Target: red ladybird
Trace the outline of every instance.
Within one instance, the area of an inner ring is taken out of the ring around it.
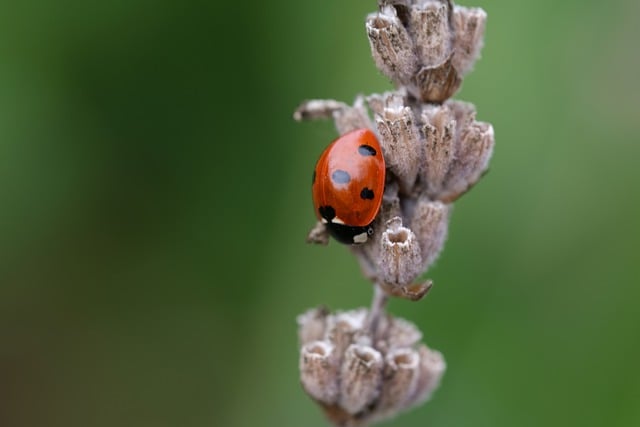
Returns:
[[[317,163],[313,174],[312,193],[314,206],[317,217],[325,224],[330,235],[341,243],[350,244],[364,243],[373,232],[372,224],[381,205],[385,181],[385,163],[380,145],[374,133],[367,129],[357,129],[339,137],[328,146],[322,154]]]

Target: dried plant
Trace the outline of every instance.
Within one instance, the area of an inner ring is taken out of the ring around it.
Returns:
[[[421,333],[413,324],[385,313],[384,307],[390,295],[418,301],[430,290],[432,282],[418,280],[438,257],[446,239],[452,203],[477,183],[487,169],[494,145],[494,134],[491,124],[475,121],[475,107],[470,103],[448,100],[460,87],[463,76],[470,71],[481,50],[486,18],[484,10],[457,6],[446,0],[379,0],[379,11],[367,16],[366,29],[375,65],[396,84],[396,91],[357,97],[352,106],[335,100],[312,100],[304,102],[293,115],[296,120],[332,118],[340,135],[358,128],[369,128],[378,135],[388,170],[382,206],[373,224],[376,234],[364,244],[351,246],[363,273],[374,285],[372,308],[333,313],[323,309],[312,309],[298,317],[300,344],[300,372],[303,388],[324,410],[328,418],[337,426],[368,425],[425,402],[437,387],[446,367],[442,355],[420,343]],[[318,222],[307,238],[311,242],[325,244],[329,241],[324,224]]]

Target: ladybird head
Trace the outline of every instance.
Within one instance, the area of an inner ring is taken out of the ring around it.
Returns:
[[[326,222],[325,225],[327,230],[332,237],[337,241],[344,244],[362,244],[367,242],[370,236],[374,233],[374,229],[371,225],[363,226],[350,226],[334,222]]]

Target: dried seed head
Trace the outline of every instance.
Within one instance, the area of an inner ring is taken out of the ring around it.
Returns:
[[[294,112],[293,118],[298,121],[306,120],[329,119],[333,119],[336,126],[337,132],[341,135],[353,130],[363,128],[373,128],[372,123],[370,118],[362,96],[358,96],[355,101],[353,106],[334,100],[308,100],[299,105]]]
[[[366,326],[367,310],[362,309],[331,314],[323,310],[314,309],[298,317],[299,336],[309,336],[308,329],[318,331],[318,321],[324,325],[334,325],[325,329],[323,338],[303,344],[301,348],[300,363],[301,382],[306,392],[321,405],[327,416],[334,424],[342,426],[360,426],[389,417],[420,403],[436,389],[444,372],[444,362],[440,354],[419,343],[421,335],[418,329],[408,321],[387,316],[382,318],[374,340]],[[348,334],[335,334],[335,327],[344,331],[349,330]]]
[[[463,75],[472,69],[482,46],[486,15],[483,10],[453,6],[452,0],[378,0],[379,12],[367,16],[366,29],[375,65],[396,84],[397,91],[357,98],[353,106],[332,100],[313,100],[304,102],[294,113],[295,120],[332,118],[340,135],[357,128],[376,129],[387,167],[385,188],[381,207],[373,223],[374,234],[366,243],[349,248],[357,257],[364,275],[377,285],[371,312],[363,309],[332,314],[322,308],[311,310],[299,317],[301,382],[306,392],[319,403],[331,421],[338,426],[362,426],[394,415],[427,400],[437,387],[446,368],[442,355],[420,343],[422,333],[410,322],[381,314],[388,295],[414,300],[422,298],[431,288],[432,282],[414,283],[417,277],[424,274],[440,253],[446,240],[451,204],[476,183],[487,169],[494,143],[493,126],[475,120],[475,107],[471,104],[448,100],[460,87]],[[321,223],[309,234],[308,241],[325,244],[328,238],[325,227]]]
[[[405,86],[413,96],[424,102],[442,103],[453,95],[460,87],[463,75],[470,71],[481,50],[486,18],[486,13],[480,9],[472,9],[455,6],[448,0],[384,0],[379,2],[379,12],[368,17],[366,26],[373,58],[377,67],[400,87]]]

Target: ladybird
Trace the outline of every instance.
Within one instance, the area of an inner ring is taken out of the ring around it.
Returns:
[[[341,136],[331,143],[324,151],[315,166],[312,183],[312,196],[316,215],[325,225],[330,235],[339,242],[347,244],[360,244],[366,242],[374,231],[372,225],[381,205],[385,181],[385,163],[380,145],[374,133],[368,129],[357,129]]]

